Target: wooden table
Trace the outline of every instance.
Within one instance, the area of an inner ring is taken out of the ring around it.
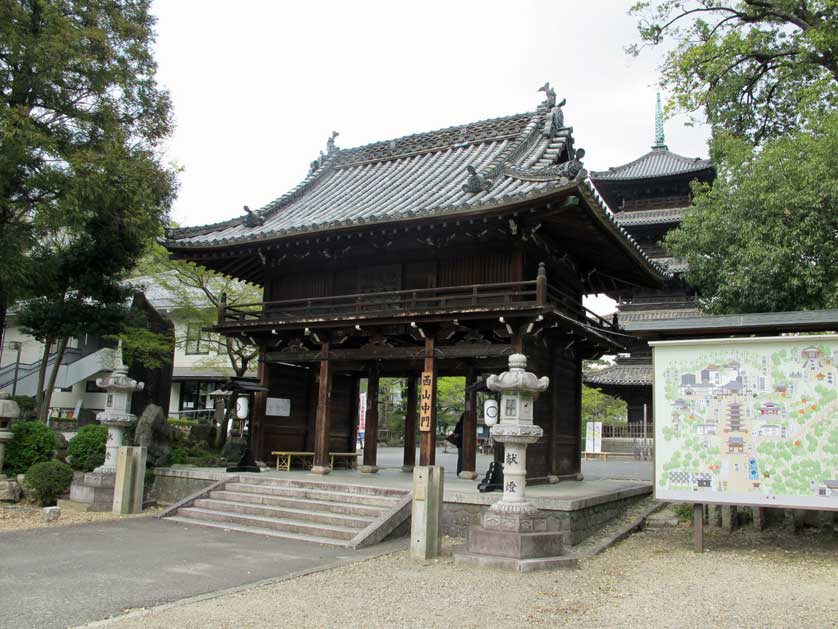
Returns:
[[[311,469],[313,465],[314,452],[296,451],[272,451],[271,454],[277,457],[276,464],[276,470],[286,469],[284,471],[290,471],[292,461],[295,457],[302,460],[304,469]]]
[[[347,468],[355,468],[357,464],[357,457],[362,453],[354,452],[330,452],[331,465],[331,469],[335,469],[335,458],[343,459],[346,463]]]
[[[583,451],[582,456],[583,460],[587,460],[590,458],[600,458],[606,461],[608,460],[609,456],[613,458],[634,458],[633,453],[619,452],[593,452]]]

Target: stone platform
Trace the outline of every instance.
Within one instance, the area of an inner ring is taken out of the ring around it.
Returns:
[[[628,506],[652,494],[652,483],[644,481],[594,479],[579,481],[565,481],[555,484],[532,485],[527,487],[527,499],[545,513],[547,530],[558,532],[563,548],[578,544],[612,519],[619,516]],[[500,498],[500,492],[482,493],[477,492],[477,481],[461,480],[447,473],[445,477],[443,511],[441,525],[442,533],[457,537],[465,537],[470,526],[480,525],[482,514]],[[201,468],[189,466],[174,466],[155,469],[155,482],[147,497],[161,504],[172,504],[214,483],[232,477],[222,468]],[[349,470],[335,470],[325,478],[330,482],[406,489],[412,489],[412,474],[402,472],[400,468],[381,468],[377,474],[371,475]],[[324,478],[305,471],[278,472],[270,470],[256,476],[309,480]],[[234,474],[244,478],[248,474]]]
[[[75,482],[71,485],[69,501],[64,501],[64,506],[73,510],[96,512],[108,512],[112,510],[114,497],[115,475],[106,473],[91,472],[85,474],[83,482],[79,483]],[[73,505],[65,504],[69,502],[76,503]]]

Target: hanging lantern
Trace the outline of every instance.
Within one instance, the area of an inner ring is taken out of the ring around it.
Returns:
[[[236,403],[236,416],[238,419],[243,420],[247,418],[249,413],[249,396],[242,395],[237,398]]]
[[[493,426],[497,424],[498,420],[498,402],[494,399],[486,399],[484,402],[484,421],[486,425]]]

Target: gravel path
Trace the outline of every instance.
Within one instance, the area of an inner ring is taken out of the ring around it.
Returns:
[[[453,539],[445,540],[446,557],[423,565],[411,560],[405,551],[327,571],[204,600],[136,614],[114,621],[119,628],[222,628],[281,625],[299,627],[519,627],[531,625],[567,627],[818,627],[838,627],[838,539],[834,534],[810,533],[795,535],[789,531],[741,529],[730,536],[716,529],[707,533],[708,552],[698,557],[691,550],[691,529],[681,528],[664,531],[638,533],[572,571],[514,574],[454,566],[450,556]]]
[[[49,523],[44,521],[42,508],[29,505],[0,505],[0,532],[52,527],[67,525],[89,523],[147,515],[159,512],[161,508],[157,507],[146,509],[142,514],[120,515],[109,512],[96,513],[80,512],[63,509],[59,520]]]

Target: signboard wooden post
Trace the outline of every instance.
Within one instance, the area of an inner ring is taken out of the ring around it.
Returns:
[[[434,376],[433,372],[426,371],[422,373],[421,382],[421,391],[419,407],[420,411],[419,422],[419,432],[427,432],[431,431],[432,418],[433,398]]]

